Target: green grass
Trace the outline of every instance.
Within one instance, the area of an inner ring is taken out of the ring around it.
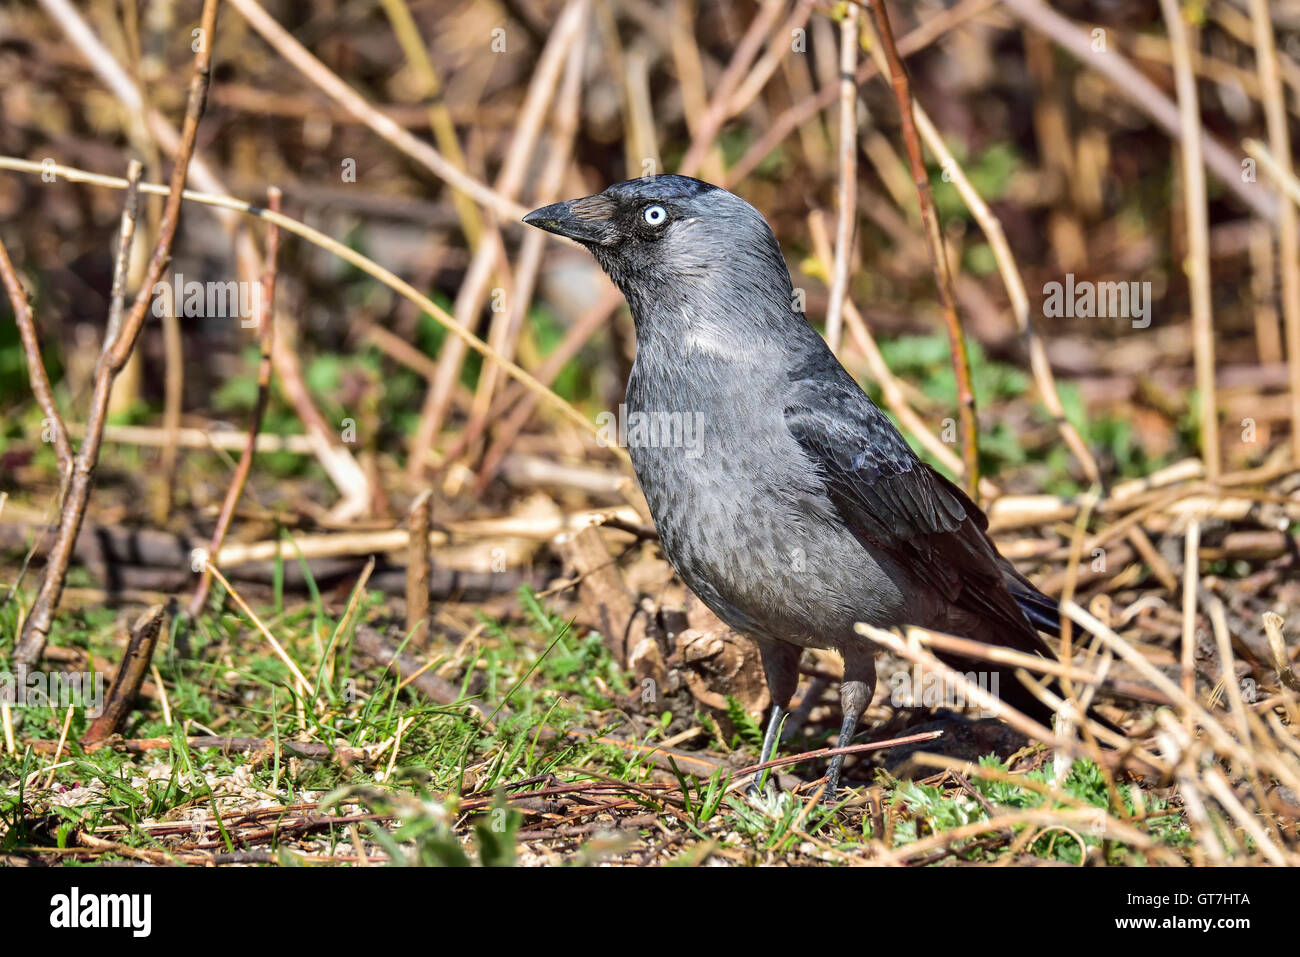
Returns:
[[[923,837],[987,818],[985,809],[960,789],[880,776],[876,786],[888,833],[877,833],[864,806],[809,805],[809,795],[769,790],[755,799],[732,789],[725,768],[703,779],[679,769],[664,775],[633,749],[562,734],[571,727],[609,730],[624,724],[617,704],[633,683],[612,661],[599,634],[578,629],[530,592],[522,591],[518,615],[506,620],[484,616],[478,648],[453,671],[463,699],[450,705],[432,704],[387,668],[362,668],[338,610],[313,597],[277,612],[274,602],[254,608],[315,686],[314,704],[297,699],[289,670],[240,615],[220,609],[219,596],[193,629],[187,657],[168,644],[155,655],[172,714],[169,728],[157,702],[142,701],[122,732],[129,738],[169,737],[173,747],[132,756],[109,748],[86,752],[76,742],[88,723],[84,712],[74,711],[67,749],[46,790],[47,757],[27,748],[0,757],[0,852],[41,853],[41,849],[72,847],[77,828],[136,851],[172,854],[180,842],[203,840],[214,852],[241,850],[248,824],[239,816],[263,804],[282,809],[259,821],[294,820],[300,802],[349,820],[302,839],[291,831],[253,844],[281,865],[354,854],[354,832],[373,856],[412,864],[499,865],[516,862],[531,844],[516,837],[522,829],[545,827],[548,820],[508,802],[506,796],[545,786],[624,782],[623,807],[605,822],[617,834],[616,818],[651,813],[664,827],[641,826],[616,838],[596,830],[546,847],[563,862],[579,864],[608,859],[691,865],[719,855],[732,863],[773,861],[832,862],[865,853],[874,840],[898,849]],[[370,763],[289,758],[273,747],[253,754],[190,749],[184,732],[282,741],[305,739],[341,748],[371,748],[394,739],[402,724],[397,760],[387,749]],[[84,650],[100,663],[121,657],[117,614],[98,608],[63,612],[54,633],[57,645]],[[972,778],[987,801],[1000,811],[1041,806],[1044,796],[1028,788]],[[1096,768],[1081,761],[1063,784],[1069,798],[1106,808],[1107,788]],[[65,712],[56,707],[21,708],[20,739],[58,740]],[[733,701],[728,716],[734,729],[728,744],[752,762],[762,737],[759,722]],[[1045,831],[1025,852],[1048,859],[1077,864],[1080,843],[1058,831]],[[1175,849],[1186,838],[1180,818],[1147,798],[1146,827]],[[962,842],[948,859],[995,860],[1009,843]],[[357,618],[382,624],[388,613],[378,596],[363,597]],[[16,601],[0,606],[0,646],[11,646]],[[1134,851],[1109,840],[1104,851],[1110,863],[1137,863]],[[158,831],[197,815],[205,820],[201,834]],[[464,705],[473,698],[501,716],[490,728]],[[668,722],[650,720],[644,742],[663,738]],[[587,804],[570,800],[553,817],[582,813]],[[440,645],[428,655],[444,661],[452,649]],[[79,797],[76,806],[61,806],[60,794]],[[698,723],[716,732],[707,715],[696,714]],[[1045,783],[1048,771],[1039,770],[1027,779]],[[128,853],[115,850],[96,859],[113,860]],[[1105,839],[1084,833],[1087,844]]]

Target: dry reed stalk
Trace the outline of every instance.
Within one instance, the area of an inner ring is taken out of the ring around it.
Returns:
[[[373,132],[423,166],[454,189],[467,195],[503,220],[512,221],[520,219],[528,211],[516,202],[457,168],[432,146],[416,137],[394,120],[378,111],[303,46],[254,0],[229,0],[253,29],[279,54],[321,90],[368,126]]]
[[[925,111],[917,103],[916,110],[917,124],[932,153],[938,158],[989,242],[1011,303],[1013,314],[1029,354],[1031,371],[1040,396],[1067,446],[1078,461],[1089,483],[1100,487],[1102,479],[1096,460],[1076,428],[1068,419],[1057,388],[1045,347],[1030,318],[1029,299],[1023,278],[999,220],[973,186],[961,165],[946,147],[941,136]]]
[[[519,121],[494,186],[496,194],[513,200],[520,190],[546,115],[550,110],[566,62],[588,19],[589,3],[585,0],[570,0],[553,27],[530,81]],[[410,445],[407,476],[413,480],[426,468],[428,455],[445,423],[451,395],[464,360],[466,343],[460,338],[446,342],[438,359],[438,374],[427,390],[417,429]],[[495,223],[489,223],[489,231],[473,258],[457,295],[453,312],[456,322],[468,330],[481,311],[489,293],[489,283],[494,269],[505,269],[506,259],[503,240]],[[517,221],[525,210],[512,218]]]
[[[1178,0],[1159,0],[1170,38],[1180,116],[1182,164],[1188,244],[1188,257],[1184,267],[1190,289],[1194,363],[1200,402],[1201,447],[1208,480],[1215,481],[1221,470],[1215,376],[1215,352],[1212,314],[1208,215],[1204,165],[1202,161],[1199,108],[1195,78],[1192,73],[1187,32]]]
[[[1293,460],[1300,465],[1300,214],[1295,203],[1283,199],[1277,218],[1278,263],[1281,279],[1281,301],[1284,324],[1291,405],[1291,443]],[[1279,180],[1284,188],[1294,181],[1290,143],[1290,133],[1278,68],[1278,59],[1267,0],[1250,0],[1250,9],[1254,30],[1254,42],[1270,149]]]
[[[1003,6],[1015,13],[1031,28],[1049,37],[1084,66],[1096,70],[1111,81],[1116,91],[1176,140],[1183,136],[1179,107],[1116,50],[1108,49],[1103,57],[1093,50],[1093,37],[1040,0],[1003,0]],[[1256,185],[1242,182],[1239,158],[1215,140],[1202,128],[1200,132],[1205,165],[1214,175],[1247,209],[1271,221],[1280,215],[1276,198]]]
[[[695,175],[701,169],[722,125],[728,117],[731,97],[743,81],[745,72],[758,54],[764,39],[776,21],[784,5],[783,0],[763,0],[759,12],[750,22],[748,28],[736,46],[731,58],[718,83],[699,123],[699,127],[678,169],[684,175]],[[710,177],[715,175],[713,171],[709,171]]]
[[[841,344],[844,302],[847,294],[857,214],[857,93],[855,77],[860,39],[858,8],[851,3],[845,8],[840,27],[839,140],[836,195],[837,199],[835,242],[831,271],[830,294],[826,318],[826,338],[832,352],[839,353]]]
[[[907,400],[904,384],[890,370],[874,339],[853,302],[849,300],[844,303],[844,313],[850,334],[866,360],[870,374],[880,387],[886,406],[897,416],[904,429],[915,437],[920,444],[956,475],[964,475],[965,464],[944,442],[937,437]],[[815,256],[820,260],[824,268],[829,269],[832,259],[831,246],[824,220],[818,212],[809,216],[810,236],[813,242]],[[998,494],[997,487],[984,478],[980,487],[985,498],[994,499]]]
[[[546,162],[540,174],[533,202],[539,206],[548,205],[557,199],[569,166],[581,111],[585,27],[575,38],[561,81],[553,112],[554,133]],[[513,358],[517,339],[524,329],[528,310],[531,304],[547,238],[546,233],[531,229],[524,241],[515,270],[514,288],[506,308],[495,313],[489,342],[506,358]],[[494,394],[500,379],[498,365],[489,365],[481,375],[471,408],[469,420],[459,441],[467,446],[476,442],[487,425]]]
[[[968,352],[952,289],[952,276],[920,142],[910,85],[890,24],[884,0],[870,0],[869,5],[874,18],[878,42],[871,47],[882,50],[899,110],[904,144],[916,188],[939,301],[949,342],[955,378],[962,443],[963,477],[968,494],[978,503],[980,499],[978,428]]]
[[[806,123],[835,102],[839,94],[839,85],[831,84],[801,100],[781,113],[770,122],[764,132],[735,165],[728,169],[719,184],[729,188],[746,177],[793,132],[803,127]],[[962,0],[951,8],[931,18],[903,37],[899,44],[899,51],[906,56],[930,45],[949,31],[988,10],[998,0]],[[860,66],[855,77],[858,85],[865,83],[878,73],[874,63],[868,61]]]
[[[421,98],[427,105],[429,126],[444,158],[455,168],[468,175],[466,160],[457,135],[451,112],[443,97],[442,84],[406,0],[380,0],[408,64],[417,81]],[[469,246],[472,250],[477,247],[484,229],[482,218],[472,198],[464,192],[455,191],[450,198]]]

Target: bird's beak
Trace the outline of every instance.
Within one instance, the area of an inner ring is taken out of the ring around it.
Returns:
[[[523,222],[549,232],[586,244],[601,244],[606,241],[610,225],[608,218],[613,211],[613,204],[602,193],[580,199],[560,202],[534,210],[523,218]]]

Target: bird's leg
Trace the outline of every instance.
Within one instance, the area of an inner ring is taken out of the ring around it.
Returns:
[[[770,760],[778,743],[782,721],[787,713],[789,702],[796,688],[798,676],[798,664],[802,649],[797,646],[785,643],[763,641],[758,643],[761,658],[772,702],[772,710],[763,743],[759,763],[763,764]],[[759,794],[759,782],[765,773],[759,771],[749,789],[751,796]]]
[[[829,802],[834,799],[838,787],[845,755],[837,754],[832,757],[827,776],[827,784],[823,799]],[[851,741],[860,717],[860,712],[854,712],[845,708],[841,728],[836,747],[846,747]]]
[[[870,702],[874,691],[876,677],[873,652],[868,649],[844,652],[844,676],[841,682],[841,698],[843,718],[836,748],[849,746],[861,716]],[[832,802],[837,791],[845,755],[839,754],[833,756],[828,771],[824,800]]]
[[[759,760],[759,764],[764,764],[770,760],[778,742],[782,721],[788,712],[780,704],[773,704],[763,742]]]

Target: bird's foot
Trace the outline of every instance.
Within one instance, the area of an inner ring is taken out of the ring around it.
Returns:
[[[850,798],[851,793],[842,786],[838,786],[833,787],[828,784],[821,796],[819,804],[824,807],[834,807],[840,805]]]
[[[827,781],[821,795],[819,803],[823,805],[833,805],[839,802],[842,798],[837,775],[834,780]]]
[[[768,768],[756,773],[752,781],[745,789],[746,795],[751,799],[761,798],[769,799],[780,793],[782,789],[778,782],[775,769]]]

